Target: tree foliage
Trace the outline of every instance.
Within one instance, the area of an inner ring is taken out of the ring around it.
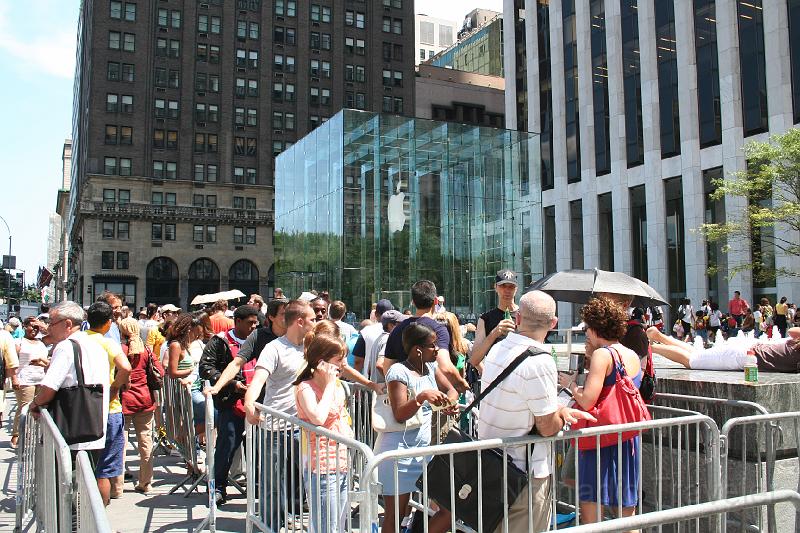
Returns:
[[[764,142],[752,141],[744,147],[747,169],[712,182],[716,189],[711,195],[713,201],[721,201],[727,196],[738,197],[746,200],[746,207],[738,213],[726,213],[726,222],[704,224],[700,229],[709,242],[722,244],[722,251],[727,254],[733,245],[742,242],[753,243],[750,262],[730,263],[729,255],[728,274],[730,278],[740,272],[752,270],[754,282],[765,282],[778,276],[800,276],[800,272],[775,265],[775,254],[800,257],[800,129],[794,128],[783,134],[771,136],[769,140]]]

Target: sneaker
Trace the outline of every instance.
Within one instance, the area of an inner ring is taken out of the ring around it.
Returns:
[[[217,491],[215,495],[215,502],[217,506],[220,506],[226,503],[226,495],[222,492]]]

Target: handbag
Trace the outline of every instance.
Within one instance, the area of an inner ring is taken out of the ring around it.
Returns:
[[[650,346],[648,346],[648,356],[640,387],[639,388],[640,393],[645,403],[649,403],[653,401],[656,393],[657,383],[657,379],[654,371],[652,355],[652,350]]]
[[[611,354],[614,367],[615,381],[613,385],[604,387],[594,407],[585,411],[594,416],[596,422],[581,420],[572,425],[572,429],[579,429],[631,423],[650,420],[651,416],[645,404],[639,391],[627,374],[617,352],[609,347],[605,347]],[[594,450],[597,443],[597,436],[578,438],[578,450]],[[618,433],[600,434],[600,448],[616,445],[619,441]],[[639,435],[639,431],[622,432],[621,441],[625,442]]]
[[[429,497],[448,510],[464,523],[473,529],[488,532],[494,531],[503,519],[504,513],[503,491],[510,508],[528,484],[528,475],[513,463],[510,456],[498,448],[433,456],[427,464],[427,489]],[[462,422],[466,419],[466,415],[524,361],[529,357],[548,353],[528,349],[512,361],[495,380],[466,407],[461,416]],[[450,429],[442,442],[446,444],[469,442],[474,440],[457,425]],[[415,481],[418,489],[424,490],[424,476]],[[451,496],[455,494],[455,508],[451,509]],[[450,481],[451,472],[455,486],[451,490]],[[479,507],[482,507],[482,522],[479,518]],[[480,473],[478,469],[478,453],[480,453]],[[529,434],[535,434],[535,425]],[[478,501],[481,493],[483,501]]]
[[[394,416],[391,406],[388,393],[374,394],[371,409],[371,421],[373,430],[377,432],[400,432],[421,427],[423,423],[423,416],[421,407],[417,410],[413,416],[404,422],[398,422]],[[407,388],[409,400],[413,394],[410,387]]]
[[[105,384],[85,384],[79,345],[75,340],[69,339],[72,344],[75,370],[78,384],[74,386],[60,388],[48,407],[54,422],[68,445],[83,443],[97,440],[103,437],[105,433],[104,406],[105,401],[103,393]]]
[[[146,361],[145,369],[148,388],[152,391],[162,390],[163,385],[163,380],[164,378],[162,370],[154,363],[152,351],[148,348],[146,348],[148,357]]]

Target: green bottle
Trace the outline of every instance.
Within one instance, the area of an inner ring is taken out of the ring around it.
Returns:
[[[558,359],[556,351],[554,345],[551,349],[551,355],[557,366],[558,363]]]
[[[511,313],[509,308],[507,307],[505,310],[504,315],[504,319],[506,320],[510,320],[512,317]]]

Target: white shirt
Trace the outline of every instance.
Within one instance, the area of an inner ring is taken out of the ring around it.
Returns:
[[[366,326],[359,331],[364,340],[365,350],[365,357],[368,357],[372,352],[374,344],[379,337],[384,333],[382,324],[379,320],[379,322]],[[362,373],[367,377],[366,371],[366,361]]]
[[[40,385],[57,391],[62,388],[78,385],[74,361],[72,345],[69,339],[77,340],[81,350],[81,363],[84,374],[84,383],[89,384],[103,384],[103,421],[104,435],[100,439],[89,442],[70,445],[70,449],[79,450],[102,449],[105,445],[105,430],[108,418],[110,379],[110,368],[108,354],[100,344],[91,340],[86,333],[78,331],[69,336],[67,340],[62,341],[55,346],[49,367]]]
[[[557,399],[558,386],[556,366],[547,347],[526,336],[511,332],[507,337],[493,346],[484,360],[484,370],[480,385],[484,391],[515,358],[531,347],[543,350],[546,354],[529,358],[518,366],[502,383],[481,401],[478,426],[478,434],[481,439],[524,436],[528,434],[535,422],[535,416],[546,416],[556,411],[559,407]],[[548,477],[553,469],[550,463],[551,449],[550,444],[535,444],[530,463],[534,478]],[[520,469],[526,470],[525,446],[509,449],[509,454]]]
[[[352,336],[356,336],[358,334],[355,328],[350,324],[341,320],[334,321],[339,328],[340,334],[343,340],[347,343]]]
[[[709,314],[709,327],[720,327],[721,325],[720,318],[721,320],[722,315],[721,311],[717,310],[713,311]]]

